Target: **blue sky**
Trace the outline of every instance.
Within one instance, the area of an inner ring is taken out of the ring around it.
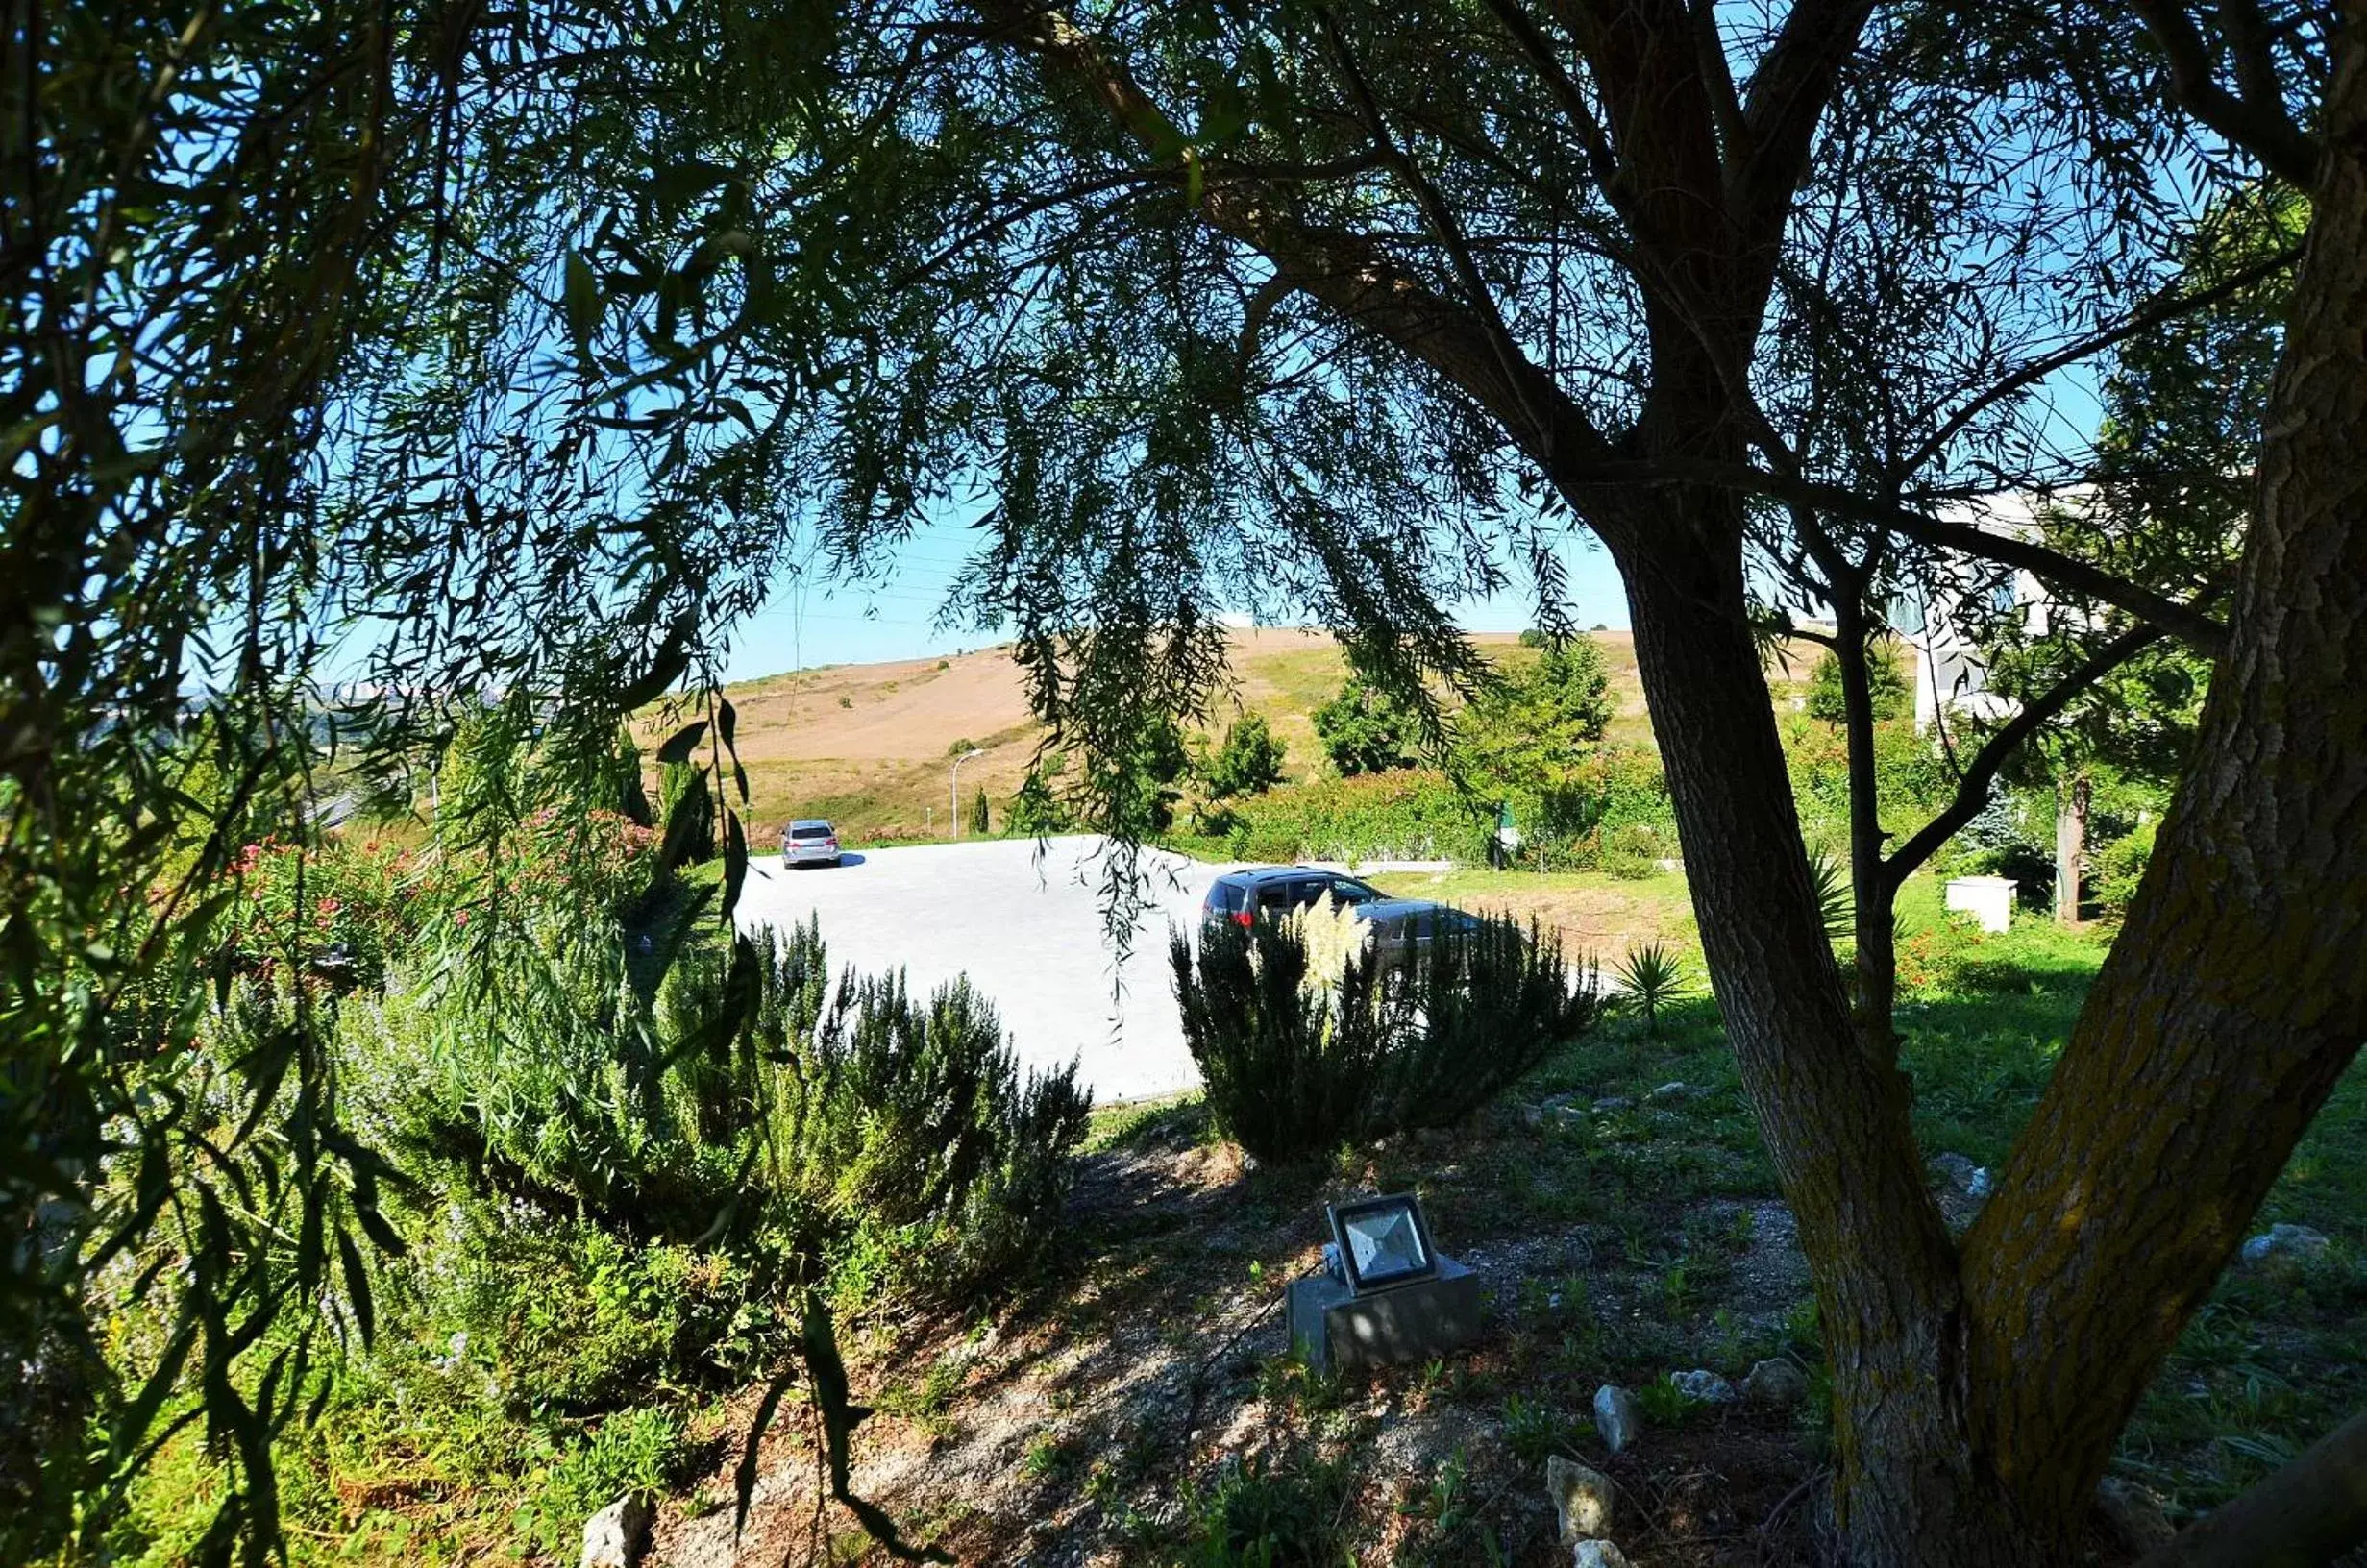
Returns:
[[[801,594],[793,576],[784,576],[763,611],[737,630],[726,678],[737,681],[822,664],[853,664],[938,656],[994,642],[998,637],[971,629],[938,630],[934,618],[976,536],[961,523],[949,521],[919,530],[900,553],[893,575],[875,585],[810,585]],[[1569,613],[1576,625],[1622,628],[1628,625],[1626,600],[1611,558],[1588,537],[1572,537],[1560,550],[1568,579]],[[1535,624],[1534,600],[1525,585],[1519,583],[1504,593],[1456,605],[1458,622],[1471,631],[1517,631]]]

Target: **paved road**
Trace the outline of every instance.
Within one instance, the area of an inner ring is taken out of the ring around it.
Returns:
[[[1148,850],[1142,857],[1152,905],[1138,923],[1134,950],[1120,972],[1102,923],[1100,839],[1069,836],[1052,840],[1039,865],[1034,841],[994,841],[865,852],[838,868],[785,869],[772,856],[755,860],[737,916],[744,930],[818,916],[834,969],[905,969],[917,994],[965,973],[994,1003],[1023,1064],[1054,1066],[1074,1058],[1099,1104],[1171,1091],[1198,1081],[1180,1032],[1169,976],[1168,926],[1191,929],[1217,868]],[[1123,981],[1122,994],[1113,997],[1113,979]]]

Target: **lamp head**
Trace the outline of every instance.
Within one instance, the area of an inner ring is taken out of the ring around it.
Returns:
[[[1437,1259],[1418,1197],[1407,1193],[1387,1195],[1343,1205],[1328,1206],[1327,1213],[1344,1281],[1359,1295],[1433,1277],[1438,1271]]]

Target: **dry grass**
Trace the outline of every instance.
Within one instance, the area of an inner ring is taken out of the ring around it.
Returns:
[[[1680,873],[1665,872],[1640,880],[1624,880],[1598,873],[1538,873],[1464,869],[1442,874],[1404,873],[1374,876],[1371,881],[1393,894],[1434,899],[1475,911],[1508,913],[1523,920],[1534,917],[1543,928],[1560,934],[1566,953],[1575,960],[1593,956],[1607,969],[1639,943],[1662,940],[1687,949],[1697,949],[1697,936],[1686,884]]]
[[[982,785],[998,814],[1022,782],[1046,731],[1028,709],[1020,672],[1005,646],[947,658],[828,667],[738,683],[726,690],[738,712],[738,747],[751,782],[751,818],[763,831],[794,816],[829,816],[855,843],[948,837],[949,759],[957,742],[968,742],[985,752],[961,770],[962,809]],[[1287,747],[1289,776],[1304,780],[1327,771],[1311,721],[1315,709],[1335,694],[1347,674],[1344,655],[1327,632],[1261,627],[1233,633],[1232,683],[1216,702],[1210,727],[1216,733],[1240,713],[1261,714]],[[1591,634],[1602,648],[1618,705],[1608,738],[1616,743],[1646,744],[1652,734],[1629,633],[1607,630]],[[1489,633],[1471,639],[1486,655],[1514,665],[1535,656],[1510,634]],[[1793,658],[1788,678],[1781,667],[1769,674],[1779,704],[1795,698],[1811,661]],[[665,726],[653,718],[644,740],[653,745]]]

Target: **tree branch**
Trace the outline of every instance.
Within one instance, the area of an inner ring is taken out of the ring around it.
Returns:
[[[2314,1568],[2367,1540],[2367,1412],[2350,1419],[2306,1451],[2143,1559],[2142,1568]]]
[[[1645,484],[1713,484],[1883,526],[1916,542],[2031,572],[2048,585],[2108,603],[2156,626],[2213,658],[2224,646],[2226,628],[2198,609],[2040,544],[1937,518],[1837,485],[1769,474],[1747,466],[1657,457],[1571,465],[1555,475],[1557,482],[1575,489]]]
[[[1910,473],[1938,454],[1983,410],[2059,371],[2114,346],[2149,329],[2199,313],[2299,262],[2304,248],[2297,245],[2281,250],[2205,289],[2157,299],[2106,331],[2074,342],[2019,368],[1960,406],[1898,466],[1899,473]]]
[[[2160,49],[2168,65],[2172,96],[2197,119],[2255,156],[2274,174],[2305,191],[2315,189],[2322,151],[2318,143],[2294,123],[2281,99],[2232,94],[2220,85],[2209,47],[2184,5],[2175,0],[2132,0],[2132,7]]]
[[[1749,82],[1743,113],[1751,151],[1747,160],[1736,162],[1730,187],[1730,203],[1750,243],[1773,243],[1767,227],[1782,225],[1842,65],[1847,61],[1873,9],[1872,0],[1795,0],[1774,43],[1768,49]]]
[[[1363,118],[1383,158],[1403,179],[1443,250],[1495,354],[1506,383],[1514,390],[1540,449],[1550,451],[1553,444],[1553,426],[1532,396],[1533,366],[1516,344],[1450,209],[1413,157],[1396,143],[1370,88],[1327,6],[1316,6],[1314,13]]]
[[[1952,802],[1881,864],[1881,873],[1892,891],[1984,808],[1996,774],[2023,742],[2059,713],[2074,698],[2164,634],[2157,626],[2143,625],[2120,634],[2059,681],[2042,696],[2028,704],[1985,743],[1968,765]]]
[[[1579,84],[1562,64],[1550,39],[1516,0],[1484,0],[1571,122],[1598,184],[1615,207],[1622,206],[1618,191],[1618,161]]]
[[[1291,212],[1287,196],[1253,181],[1228,179],[1205,185],[1199,210],[1204,223],[1261,253],[1292,286],[1368,330],[1451,382],[1485,407],[1511,433],[1532,426],[1531,408],[1541,410],[1549,428],[1539,432],[1527,454],[1548,469],[1571,461],[1602,461],[1611,457],[1610,444],[1544,372],[1521,357],[1507,364],[1496,342],[1470,310],[1440,296],[1363,235],[1304,223]],[[1173,123],[1117,59],[1060,11],[1019,0],[973,0],[998,36],[1033,56],[1043,67],[1101,103],[1124,132],[1154,156],[1185,142]]]

